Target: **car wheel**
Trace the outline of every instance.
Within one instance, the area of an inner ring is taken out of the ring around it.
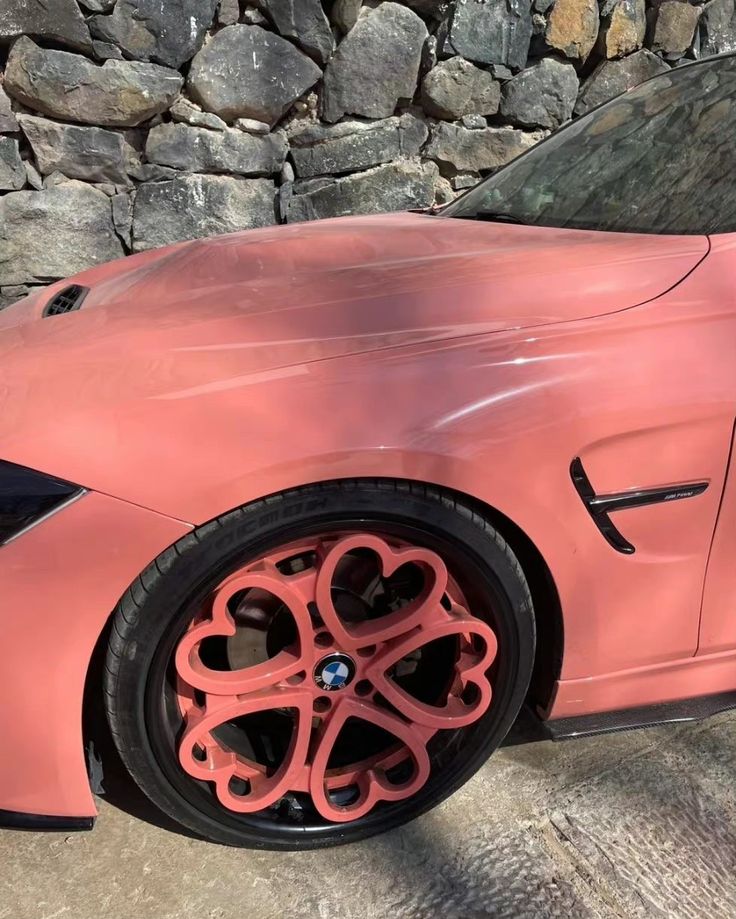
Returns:
[[[289,491],[243,507],[197,529],[162,554],[132,585],[115,611],[108,648],[105,691],[109,721],[119,752],[134,779],[154,803],[185,827],[206,838],[225,844],[281,849],[312,848],[356,840],[401,825],[437,804],[464,783],[496,748],[515,719],[527,689],[534,657],[534,621],[529,591],[520,566],[505,541],[485,519],[459,499],[426,486],[383,480],[328,483]]]

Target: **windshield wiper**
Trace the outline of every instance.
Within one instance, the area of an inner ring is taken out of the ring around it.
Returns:
[[[502,212],[480,211],[474,214],[460,215],[468,219],[473,219],[482,221],[503,222],[524,225],[525,221],[514,215]]]

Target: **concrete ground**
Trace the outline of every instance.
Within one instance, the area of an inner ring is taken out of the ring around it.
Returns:
[[[0,832],[0,919],[207,919],[308,917],[312,919],[385,919],[503,917],[736,917],[736,713],[703,722],[560,743],[540,742],[502,748],[468,785],[438,809],[400,831],[347,847],[308,854],[251,852],[206,844],[174,831],[155,815],[122,775],[108,772],[109,800],[103,801],[95,832],[70,835]]]

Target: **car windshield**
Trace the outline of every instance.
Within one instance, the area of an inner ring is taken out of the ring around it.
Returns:
[[[729,56],[677,69],[657,77],[585,115],[528,152],[442,210],[442,216],[509,221],[546,226],[666,234],[710,234],[736,231],[736,57]]]

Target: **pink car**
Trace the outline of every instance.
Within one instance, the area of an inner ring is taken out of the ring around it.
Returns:
[[[397,826],[432,807],[464,783],[500,744],[525,701],[555,737],[699,716],[736,704],[736,471],[732,452],[736,402],[736,58],[727,56],[671,71],[584,116],[438,212],[340,219],[191,242],[99,267],[47,289],[0,313],[0,737],[0,818],[6,825],[89,827],[96,812],[84,761],[83,696],[104,701],[115,742],[133,778],[157,806],[202,837],[234,845],[303,849],[354,840]],[[89,669],[96,646],[106,657],[103,682]]]

